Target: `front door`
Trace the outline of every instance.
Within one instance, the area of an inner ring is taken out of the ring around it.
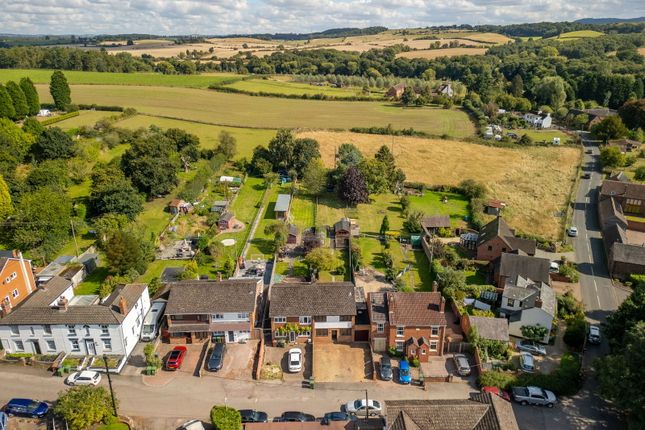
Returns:
[[[332,337],[332,341],[335,342],[338,340],[338,330],[332,330],[331,337]]]
[[[37,340],[33,340],[32,343],[32,347],[35,354],[40,355],[41,353],[41,349],[38,341]]]
[[[296,333],[293,331],[292,330],[289,334],[289,339],[290,343],[294,343],[296,340]]]
[[[92,339],[86,339],[85,342],[86,350],[88,355],[96,355],[96,350],[94,342]]]
[[[233,331],[228,331],[228,342],[235,342],[235,332]]]

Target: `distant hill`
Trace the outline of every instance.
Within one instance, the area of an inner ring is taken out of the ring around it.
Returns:
[[[626,23],[645,22],[645,17],[640,17],[636,18],[624,18],[626,19],[620,18],[587,18],[581,19],[574,21],[575,23],[586,24],[607,24],[622,23]]]
[[[386,31],[386,27],[375,26],[377,27],[359,28],[343,28],[331,29],[320,32],[308,33],[286,33],[264,34],[242,34],[222,35],[210,36],[213,38],[229,38],[244,37],[268,40],[303,40],[323,38],[330,38],[345,37],[377,34]]]

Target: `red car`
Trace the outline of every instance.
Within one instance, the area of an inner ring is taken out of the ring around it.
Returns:
[[[184,346],[176,346],[169,354],[166,360],[165,367],[166,370],[176,370],[180,368],[187,353],[187,348]]]
[[[510,402],[511,398],[508,392],[502,390],[498,387],[492,386],[486,386],[482,388],[482,392],[484,392],[492,394],[502,398]]]

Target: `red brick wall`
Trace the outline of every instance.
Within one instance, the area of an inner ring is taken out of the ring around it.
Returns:
[[[508,252],[511,250],[507,244],[499,237],[495,237],[481,245],[477,249],[477,260],[482,260],[491,261],[499,257],[502,252]],[[491,247],[491,250],[488,248]]]
[[[435,356],[442,355],[445,333],[445,327],[440,327],[438,337],[431,337],[431,329],[428,327],[405,327],[403,337],[396,337],[396,327],[390,326],[385,329],[388,335],[388,347],[396,347],[396,341],[406,341],[411,337],[417,339],[421,337],[425,337],[430,341],[438,340],[437,351],[428,351],[428,355]]]

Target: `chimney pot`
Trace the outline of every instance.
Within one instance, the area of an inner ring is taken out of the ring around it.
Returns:
[[[438,290],[438,285],[437,281],[433,281],[432,286],[432,290],[433,292],[437,292]]]
[[[66,297],[62,296],[61,296],[58,301],[57,304],[58,310],[63,312],[67,310],[69,301],[68,300]]]
[[[440,303],[440,312],[443,313],[445,312],[445,299],[442,295]]]

